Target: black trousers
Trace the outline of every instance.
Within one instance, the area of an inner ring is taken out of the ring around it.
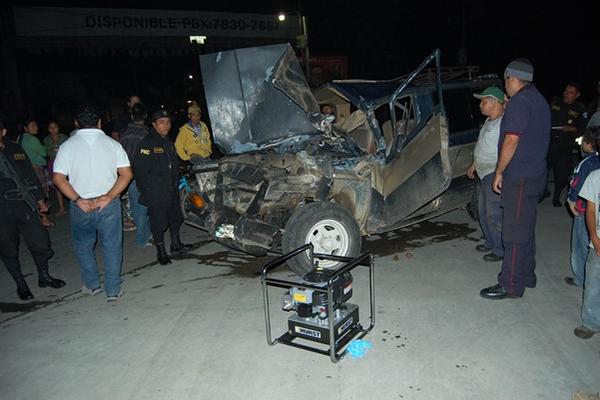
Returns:
[[[547,162],[548,170],[553,170],[554,180],[554,189],[553,200],[558,201],[562,191],[568,184],[569,177],[572,172],[573,164],[572,166],[573,158],[572,151],[570,143],[560,142],[555,140],[551,140],[547,156]]]
[[[152,206],[148,207],[148,213],[150,221],[150,226],[154,241],[156,245],[164,244],[164,232],[169,228],[171,238],[179,234],[181,225],[182,225],[184,219],[178,200],[169,206]]]
[[[522,177],[502,180],[501,205],[503,210],[502,223],[502,239],[504,247],[504,255],[501,272],[498,276],[498,281],[507,292],[518,296],[522,296],[526,287],[535,287],[537,279],[534,271],[536,266],[535,255],[535,230],[538,200],[545,186],[546,174],[534,177]]]
[[[49,235],[46,229],[42,225],[37,212],[28,207],[23,201],[11,201],[7,207],[5,202],[0,206],[3,208],[0,212],[0,257],[11,275],[15,280],[23,278],[19,257],[19,251],[20,235],[22,235],[38,269],[38,273],[43,273],[48,271],[48,260],[52,257],[54,253],[52,249]]]

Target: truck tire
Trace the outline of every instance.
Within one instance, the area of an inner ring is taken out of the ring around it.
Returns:
[[[287,253],[309,242],[313,244],[315,253],[351,257],[355,257],[360,254],[361,246],[361,237],[359,229],[354,219],[347,211],[332,203],[314,202],[303,205],[296,209],[286,224],[282,240],[282,247],[283,253]],[[287,262],[291,270],[301,277],[314,269],[314,268],[306,253],[295,256]],[[340,263],[329,260],[318,260],[320,268],[336,268]]]

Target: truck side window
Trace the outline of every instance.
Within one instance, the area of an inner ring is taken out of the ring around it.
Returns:
[[[444,92],[444,106],[445,106],[449,122],[449,130],[450,134],[479,128],[479,117],[474,113],[473,102],[474,99],[471,90],[468,88],[460,88],[458,89],[449,89]],[[481,114],[477,106],[477,114]]]

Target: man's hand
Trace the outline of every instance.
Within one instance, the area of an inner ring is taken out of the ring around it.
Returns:
[[[474,179],[475,177],[475,165],[476,164],[472,163],[467,170],[467,175],[470,179]]]
[[[576,208],[576,203],[573,203],[569,201],[568,204],[570,209],[574,216],[578,216],[580,215]]]
[[[594,250],[597,256],[600,256],[600,238],[596,237],[591,237]]]
[[[501,193],[502,184],[503,178],[502,174],[496,172],[493,182],[492,187],[495,193]]]
[[[95,199],[94,203],[96,208],[100,210],[104,209],[113,199],[113,198],[107,195],[103,195]]]
[[[76,204],[84,213],[88,213],[92,212],[95,208],[94,202],[90,200],[84,199],[81,199],[77,200]]]
[[[48,207],[45,201],[43,200],[41,200],[37,202],[38,206],[38,211],[41,213],[47,213],[48,211]]]

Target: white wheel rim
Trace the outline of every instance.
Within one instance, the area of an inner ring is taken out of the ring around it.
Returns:
[[[305,243],[312,243],[314,249],[314,253],[326,254],[330,255],[343,256],[347,256],[350,246],[350,236],[344,225],[335,220],[328,219],[322,220],[313,225],[309,230],[306,237]],[[338,265],[339,262],[328,260],[319,260],[319,267],[328,268],[332,268]]]

